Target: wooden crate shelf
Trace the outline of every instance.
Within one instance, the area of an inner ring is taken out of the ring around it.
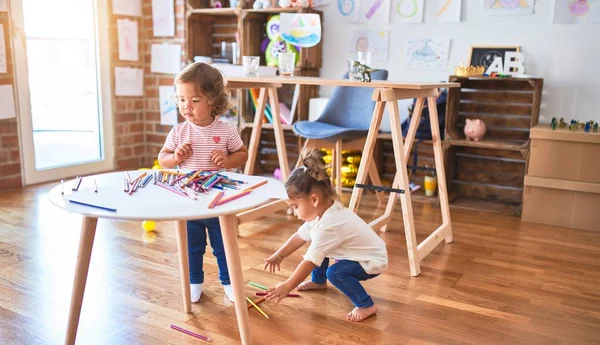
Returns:
[[[529,154],[531,128],[538,123],[543,85],[543,80],[539,78],[504,78],[462,77],[451,76],[448,81],[460,83],[462,87],[449,89],[447,106],[444,144],[446,171],[451,206],[505,214],[520,215],[523,196],[523,185]],[[484,139],[478,142],[467,140],[464,134],[464,126],[467,118],[472,119],[480,119],[485,122],[487,129]]]

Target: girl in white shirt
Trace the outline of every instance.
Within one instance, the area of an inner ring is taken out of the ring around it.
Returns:
[[[286,184],[290,204],[295,210],[297,217],[306,222],[272,256],[265,260],[265,268],[272,272],[279,268],[283,259],[293,253],[307,242],[311,242],[303,260],[287,280],[268,290],[267,299],[278,302],[296,287],[301,291],[327,288],[327,280],[349,297],[355,307],[346,317],[351,321],[361,321],[376,313],[377,307],[360,282],[378,276],[387,268],[387,253],[385,243],[359,216],[346,208],[340,203],[324,168],[321,164],[317,151],[303,152],[303,165],[292,172]],[[312,280],[302,282],[311,272]],[[334,261],[330,266],[330,259]]]

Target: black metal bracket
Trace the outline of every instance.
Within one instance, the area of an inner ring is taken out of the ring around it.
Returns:
[[[355,184],[356,189],[357,188],[361,188],[374,190],[378,192],[383,192],[381,191],[388,192],[392,192],[400,194],[404,194],[406,192],[402,189],[399,189],[382,186],[378,186],[362,184]]]

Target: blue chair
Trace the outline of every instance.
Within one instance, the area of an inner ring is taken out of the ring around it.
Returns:
[[[340,196],[342,191],[341,180],[342,154],[342,147],[346,150],[363,149],[366,136],[372,119],[375,103],[372,99],[373,88],[361,87],[336,87],[333,92],[326,106],[318,120],[314,121],[298,121],[293,124],[293,130],[297,135],[306,139],[304,148],[315,147],[332,149],[333,155],[331,179],[335,181],[336,191]],[[373,161],[368,170],[372,183],[376,185],[381,185],[378,173]],[[387,80],[388,70],[380,70],[371,73],[372,80]],[[342,77],[348,80],[348,72]]]

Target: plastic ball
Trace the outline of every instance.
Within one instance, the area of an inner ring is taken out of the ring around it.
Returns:
[[[154,221],[149,221],[147,220],[142,222],[142,227],[145,231],[149,232],[155,230],[156,224],[156,222]]]

